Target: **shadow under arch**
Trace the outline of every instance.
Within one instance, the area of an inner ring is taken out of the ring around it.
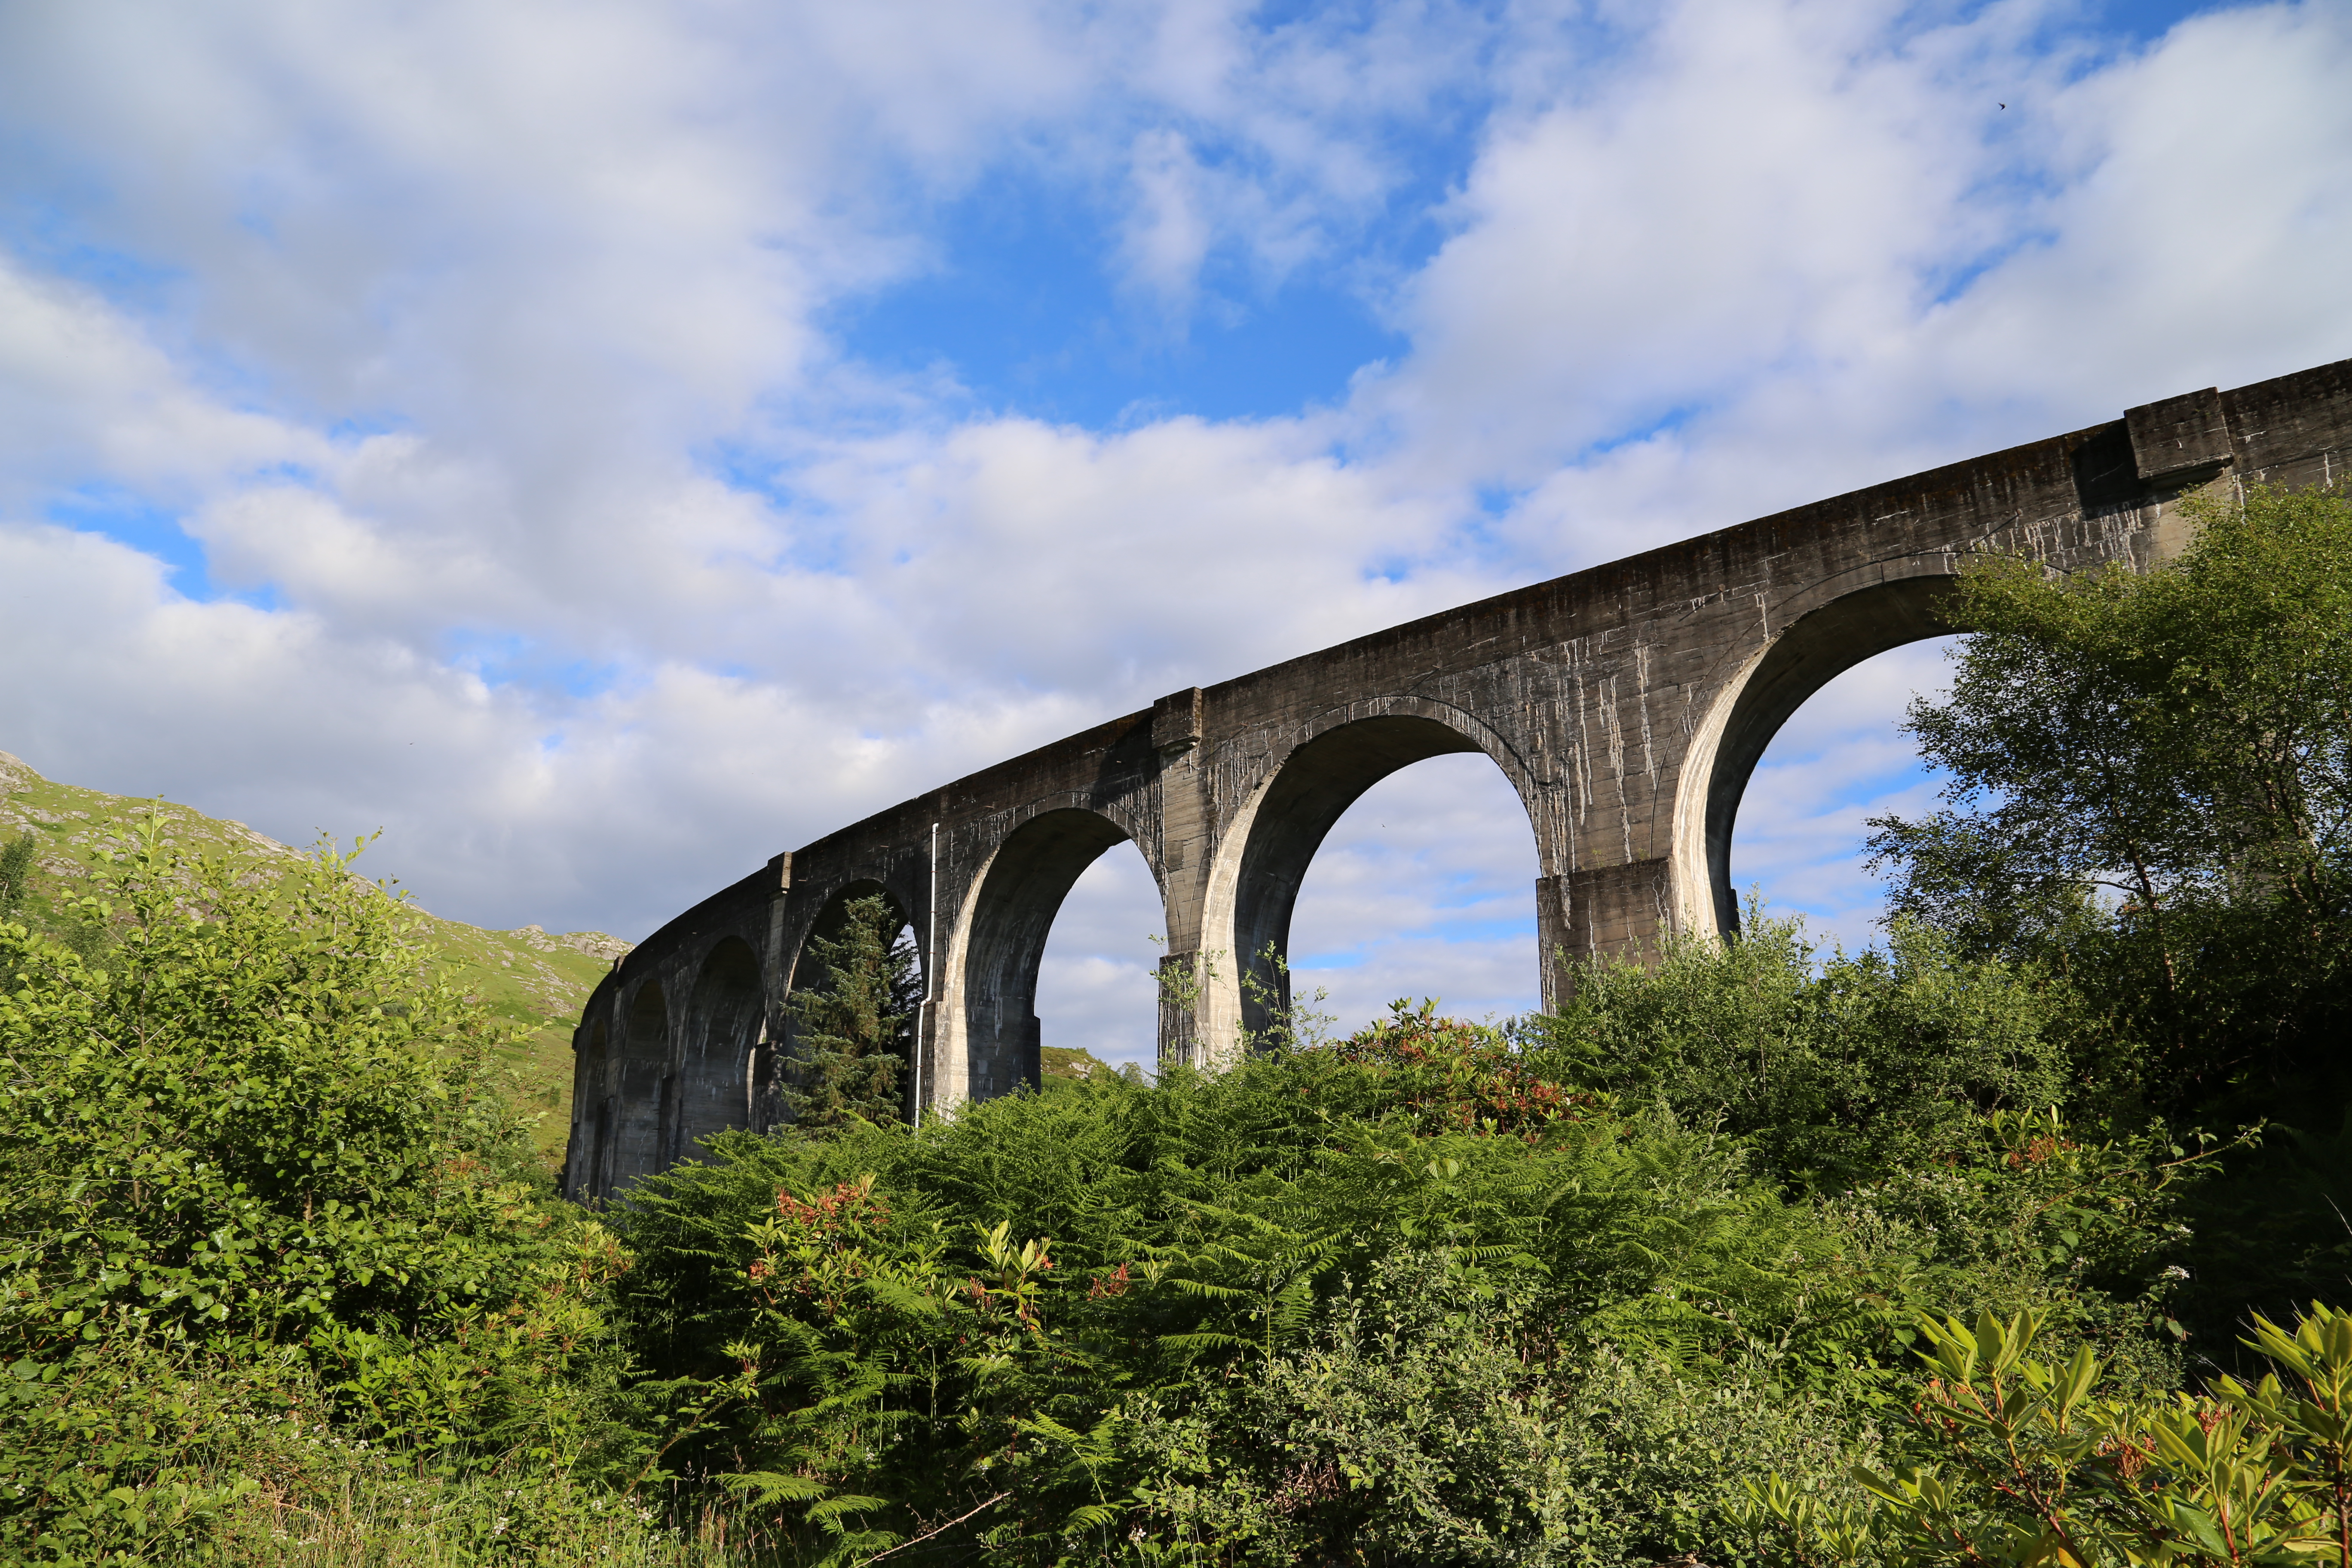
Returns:
[[[666,1131],[665,1165],[683,1156],[698,1139],[726,1128],[748,1126],[751,1121],[750,1072],[762,1035],[764,1010],[759,960],[749,943],[735,935],[716,942],[700,966],[689,997],[684,1040],[677,1068],[679,1081],[675,1119]]]
[[[1749,779],[1774,736],[1804,702],[1837,676],[1875,656],[1906,644],[1955,632],[1946,614],[1958,578],[1947,569],[1888,579],[1841,592],[1832,588],[1786,626],[1718,698],[1695,742],[1684,773],[1675,855],[1677,887],[1707,889],[1706,902],[1685,911],[1685,919],[1699,926],[1711,915],[1715,932],[1728,937],[1738,931],[1738,905],[1729,871],[1734,825]]]
[[[1351,805],[1381,780],[1416,763],[1448,753],[1482,752],[1497,763],[1526,806],[1526,781],[1498,741],[1484,743],[1471,733],[1428,713],[1403,711],[1348,720],[1333,724],[1293,750],[1264,786],[1251,815],[1230,881],[1230,929],[1236,975],[1238,1023],[1245,1039],[1272,1026],[1276,1009],[1286,1012],[1292,1003],[1286,963],[1292,917],[1306,873],[1326,837]],[[1268,964],[1268,950],[1282,963]]]
[[[905,901],[883,881],[862,877],[833,889],[783,968],[784,988],[780,1002],[779,1028],[763,1060],[751,1064],[752,1126],[770,1127],[784,1121],[783,1079],[796,1053],[797,1025],[790,1002],[793,993],[822,989],[831,973],[814,951],[816,941],[838,939],[847,922],[847,905],[869,897],[880,897],[901,933],[914,924]],[[903,1114],[911,1107],[911,1061],[900,1076]],[[922,995],[929,995],[927,957],[918,943],[917,964],[924,982]],[[910,1043],[910,1048],[919,1048],[919,1041]]]
[[[961,963],[965,1094],[977,1100],[1042,1083],[1041,1026],[1034,1008],[1040,965],[1055,918],[1076,880],[1098,858],[1130,837],[1117,822],[1090,809],[1069,807],[1043,812],[1017,826],[994,854],[973,896]]]
[[[615,1103],[612,1091],[609,1031],[600,1016],[591,1029],[587,1047],[575,1062],[572,1122],[563,1178],[564,1195],[575,1200],[602,1194],[609,1163]]]
[[[648,979],[637,988],[625,1008],[615,1052],[610,1138],[603,1143],[604,1166],[597,1191],[608,1197],[640,1176],[661,1168],[665,1129],[675,1120],[676,1080],[669,1059],[669,1035],[667,999],[658,980]]]

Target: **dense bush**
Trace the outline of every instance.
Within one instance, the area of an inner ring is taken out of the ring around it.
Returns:
[[[1796,921],[1769,920],[1752,908],[1737,943],[1674,940],[1653,966],[1605,963],[1586,972],[1559,1014],[1530,1021],[1537,1065],[1557,1080],[1669,1109],[1682,1121],[1738,1134],[1776,1173],[1801,1189],[1828,1192],[1957,1156],[1977,1138],[1984,1113],[2072,1105],[2086,1096],[2068,1047],[2076,1032],[2072,992],[1996,960],[1961,958],[1934,929],[1906,921],[1892,928],[1885,949],[1822,956]]]
[[[1158,1557],[1278,1564],[1318,1561],[1478,1563],[1620,1563],[1707,1544],[1724,1535],[1724,1509],[1741,1480],[1792,1473],[1816,1488],[1846,1490],[1844,1467],[1876,1451],[1870,1412],[1780,1386],[1752,1355],[1733,1358],[1703,1379],[1655,1354],[1632,1357],[1604,1343],[1539,1360],[1527,1351],[1551,1339],[1533,1279],[1523,1275],[1499,1291],[1472,1279],[1444,1254],[1396,1253],[1328,1295],[1296,1347],[1203,1381],[1184,1398],[1136,1395],[1123,1411],[1139,1529]]]
[[[102,863],[100,891],[81,912],[110,938],[100,962],[10,924],[0,934],[0,1548],[18,1556],[93,1557],[183,1535],[251,1488],[235,1466],[238,1432],[301,1421],[453,1459],[522,1445],[567,1455],[579,1449],[583,1410],[569,1372],[606,1337],[595,1297],[619,1257],[596,1226],[538,1201],[525,1142],[486,1079],[487,1019],[436,980],[409,916],[331,851],[277,873],[177,857],[150,818],[141,840]]]
[[[2290,1330],[2256,1316],[2247,1342],[2269,1365],[2252,1386],[2224,1375],[2208,1394],[2151,1400],[2102,1387],[2104,1366],[2084,1347],[2063,1363],[2033,1355],[2041,1324],[2032,1314],[1922,1321],[1927,1362],[1937,1374],[1914,1408],[1914,1425],[1929,1461],[1880,1471],[1858,1466],[1861,1500],[1829,1499],[1777,1477],[1751,1483],[1743,1522],[1765,1556],[1810,1565],[1898,1563],[1976,1568],[2028,1568],[2045,1563],[2190,1564],[2337,1563],[2352,1561],[2352,1317],[2316,1304]]]
[[[2160,571],[2054,575],[2032,560],[1984,556],[1964,574],[1949,616],[1969,632],[1948,700],[1916,703],[1907,727],[1946,782],[1946,808],[1918,821],[1882,820],[1874,845],[1893,877],[1895,907],[1951,934],[1967,951],[2034,961],[2070,978],[2091,1008],[2147,1048],[2142,1070],[2151,1100],[2172,1114],[2303,1114],[2314,1098],[2339,1107],[2350,1087],[2337,1045],[2352,1024],[2352,501],[2338,492],[2231,487],[2184,501],[2197,533],[2181,559]]]
[[[665,1457],[675,1476],[730,1485],[810,1554],[851,1559],[919,1539],[985,1547],[993,1561],[1601,1562],[1723,1541],[1741,1475],[1795,1467],[1830,1486],[1910,1384],[1903,1348],[1921,1304],[2044,1310],[2063,1339],[2099,1345],[2145,1384],[2177,1373],[2162,1325],[2176,1168],[2170,1150],[2078,1139],[2051,1112],[1953,1111],[1937,1097],[1885,1096],[1851,1110],[1856,1139],[1934,1139],[1935,1161],[1825,1199],[1772,1178],[1731,1135],[1546,1076],[1566,1051],[1400,1007],[1392,1020],[1330,1047],[1265,1057],[1222,1075],[1087,1082],[966,1107],[952,1122],[713,1140],[708,1159],[644,1183],[617,1223],[638,1262],[618,1287],[652,1381],[640,1392],[697,1424]],[[1690,952],[1673,973],[1612,982],[1630,1007],[1642,984],[1685,999],[1756,976],[1748,955]]]

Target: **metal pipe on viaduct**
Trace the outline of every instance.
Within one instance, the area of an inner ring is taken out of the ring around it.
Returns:
[[[1638,954],[1664,931],[1728,932],[1736,917],[1727,868],[1731,829],[1748,775],[1781,722],[1828,679],[1876,653],[1949,629],[1938,608],[1964,558],[1987,551],[2030,556],[2061,571],[2160,562],[2185,543],[2180,496],[2213,481],[2334,484],[2352,447],[2352,360],[2226,392],[2210,388],[2130,409],[2123,418],[1814,503],[1454,609],[1209,687],[1196,688],[963,778],[787,853],[676,917],[620,963],[594,991],[580,1024],[565,1190],[600,1197],[677,1159],[709,1131],[779,1121],[777,1083],[791,1049],[788,997],[809,938],[850,899],[882,893],[922,944],[925,986],[913,1063],[923,1108],[940,1110],[1037,1080],[1040,1037],[1034,1001],[1041,955],[1058,905],[1086,866],[1124,838],[1140,849],[1164,900],[1168,969],[1191,979],[1161,989],[1160,1062],[1215,1066],[1264,1022],[1242,967],[1284,947],[1307,863],[1346,807],[1389,773],[1439,753],[1482,752],[1506,774],[1525,807],[1541,872],[1533,889],[1545,1000],[1558,998],[1572,963],[1591,954]]]

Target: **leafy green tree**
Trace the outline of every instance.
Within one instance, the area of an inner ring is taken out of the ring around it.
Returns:
[[[2266,1082],[2276,1103],[2303,1099],[2307,1073],[2334,1074],[2352,973],[2352,502],[2335,493],[2252,489],[2242,503],[2214,492],[2186,503],[2198,532],[2179,561],[2143,574],[2121,568],[2062,579],[2031,561],[1988,557],[1962,575],[1953,618],[1969,632],[1948,700],[1915,703],[1906,726],[1929,763],[1948,775],[1945,809],[1923,820],[1878,819],[1872,848],[1893,878],[1895,911],[1948,931],[1967,949],[2040,961],[2072,977],[2119,1028],[2154,1048],[2153,1088],[2174,1109],[2210,1104],[2231,1087]]]
[[[171,848],[152,812],[126,852],[103,854],[81,914],[115,933],[102,966],[16,923],[0,923],[0,1556],[71,1561],[181,1538],[236,1497],[235,1433],[289,1419],[451,1458],[530,1440],[550,1452],[576,1440],[582,1415],[562,1374],[602,1337],[596,1292],[617,1259],[601,1232],[536,1200],[527,1142],[493,1088],[485,1056],[509,1034],[440,978],[415,917],[329,848],[291,866],[192,859]]]
[[[0,916],[11,913],[22,905],[29,888],[36,850],[36,839],[28,830],[0,848]]]
[[[811,938],[809,952],[824,976],[817,985],[793,991],[789,1005],[796,1025],[795,1050],[782,1096],[797,1127],[811,1131],[835,1129],[858,1120],[879,1123],[899,1120],[904,1107],[899,1075],[908,1059],[922,993],[917,952],[901,919],[883,896],[875,893],[845,903],[833,933]]]
[[[1654,968],[1614,963],[1591,965],[1559,1014],[1528,1021],[1532,1062],[1557,1081],[1665,1110],[1689,1124],[1720,1128],[1743,1138],[1769,1169],[1798,1188],[1832,1194],[1895,1172],[1952,1158],[1977,1142],[1985,1112],[2044,1110],[2084,1097],[2067,1049],[2072,997],[1996,959],[1962,957],[1937,930],[1912,921],[1895,924],[1885,950],[1822,955],[1795,921],[1774,920],[1751,908],[1738,942],[1674,941]]]

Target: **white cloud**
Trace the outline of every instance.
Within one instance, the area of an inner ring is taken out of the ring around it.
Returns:
[[[327,444],[286,422],[234,407],[203,391],[165,353],[89,288],[36,274],[0,254],[0,499],[21,507],[47,489],[87,479],[184,493],[231,479],[242,470],[268,464],[317,459]]]
[[[1391,775],[1369,790],[1336,824],[1303,883],[1292,929],[1295,1000],[1302,1004],[1318,989],[1329,994],[1320,1007],[1340,1032],[1353,1031],[1384,1014],[1396,998],[1436,998],[1446,1014],[1477,1019],[1530,1011],[1539,1001],[1540,977],[1533,917],[1538,867],[1532,829],[1524,806],[1502,773],[1484,755],[1464,753],[1429,759]]]
[[[1948,689],[1951,669],[1947,655],[1958,639],[1942,637],[1892,650],[1856,666],[1826,684],[1783,728],[1760,759],[1735,822],[1731,862],[1732,887],[1743,899],[1760,889],[1772,916],[1803,913],[1815,935],[1856,950],[1880,940],[1885,888],[1866,872],[1859,858],[1871,818],[1893,815],[1915,818],[1937,808],[1936,784],[1922,771],[1916,749],[1897,730],[1915,698],[1938,699]]]
[[[1163,933],[1165,920],[1156,884],[1139,850],[1121,843],[1084,871],[1057,914],[1042,958],[1035,1007],[1044,1045],[1085,1048],[1104,1061],[1156,1068],[1157,963],[1162,951],[1150,940]]]
[[[1175,316],[1187,313],[1212,237],[1208,217],[1202,211],[1202,173],[1184,136],[1171,129],[1157,128],[1137,136],[1132,155],[1132,176],[1137,201],[1123,243],[1129,271]]]
[[[2332,271],[2352,223],[2352,22],[2324,5],[2244,7],[2197,17],[2140,54],[2042,47],[2063,11],[2015,0],[1926,26],[1890,5],[1694,0],[1610,21],[1427,5],[1320,11],[1268,29],[1233,4],[963,6],[139,5],[95,1],[0,15],[0,202],[20,216],[0,259],[0,658],[57,673],[0,692],[0,744],[57,774],[119,789],[160,788],[283,835],[391,825],[388,856],[446,913],[642,931],[761,858],[963,771],[1150,700],[1458,601],[2200,386],[2280,373],[2344,352],[2352,307]],[[1150,303],[1134,335],[1167,332],[1164,310],[1242,310],[1305,270],[1377,280],[1410,348],[1318,411],[1222,423],[1180,416],[1111,433],[971,410],[940,376],[904,381],[845,359],[832,312],[945,264],[937,214],[1012,172],[1057,194],[1095,258]],[[1357,838],[1351,816],[1309,881],[1300,942],[1370,956],[1333,983],[1352,1022],[1403,990],[1485,1012],[1533,994],[1513,937],[1450,942],[1435,904],[1526,912],[1525,827]],[[1759,773],[1742,855],[1851,922],[1868,901],[1836,851],[1886,742],[1853,730]],[[131,489],[184,518],[214,580],[251,601],[190,602],[135,551],[35,521],[65,488]],[[1107,947],[1070,960],[1069,992],[1106,1018],[1133,964]],[[1447,237],[1423,266],[1403,232],[1428,222]],[[1109,893],[1102,930],[1136,923]]]

